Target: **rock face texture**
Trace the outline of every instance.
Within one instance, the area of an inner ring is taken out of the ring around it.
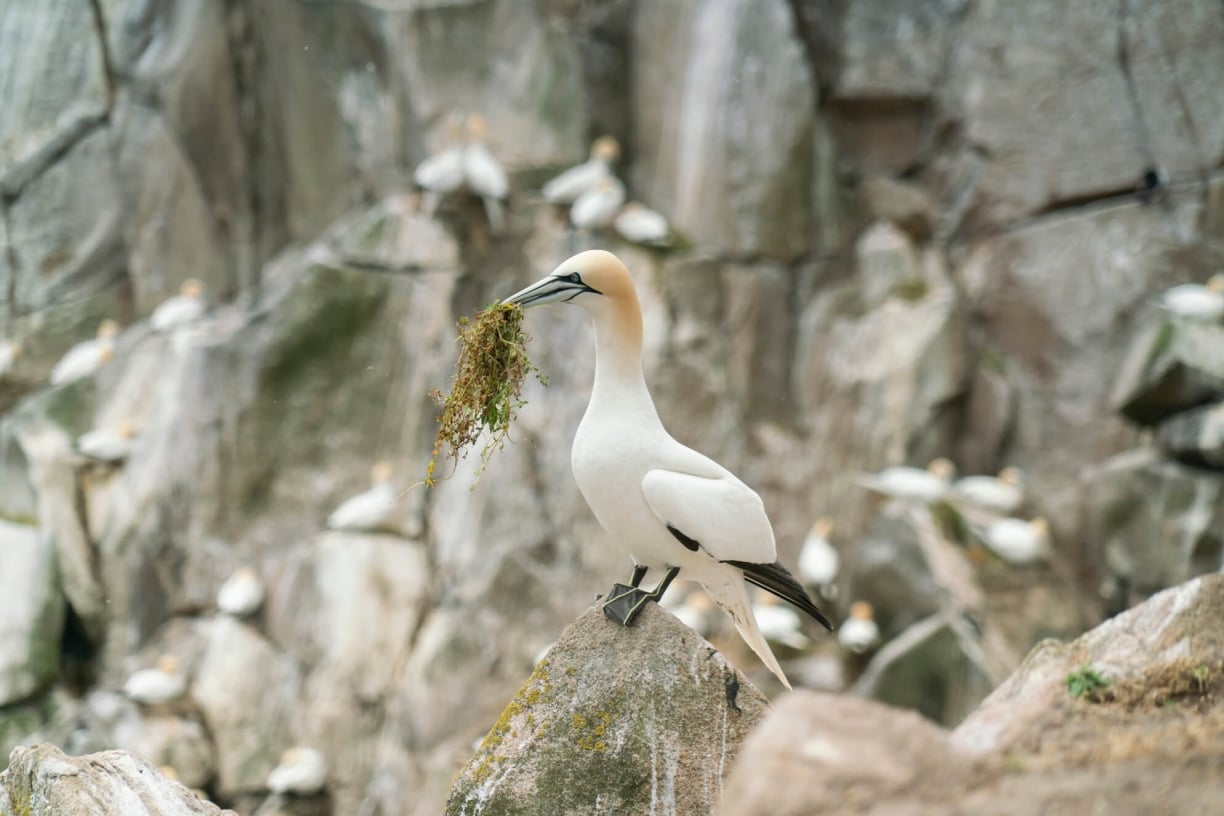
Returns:
[[[734,764],[743,740],[768,709],[767,700],[711,645],[653,603],[629,629],[607,620],[597,604],[567,629],[534,670],[455,781],[446,812],[450,816],[480,814],[710,812],[718,801],[724,776]]]
[[[781,559],[791,567],[815,517],[832,516],[844,573],[826,599],[839,621],[857,599],[875,603],[885,642],[911,632],[866,677],[910,676],[909,655],[953,653],[961,679],[939,674],[938,706],[891,694],[897,683],[859,685],[952,723],[1043,636],[1071,639],[1108,614],[1221,565],[1220,325],[1172,324],[1157,302],[1165,286],[1206,279],[1224,263],[1224,10],[1216,0],[991,3],[978,0],[607,0],[260,0],[0,2],[0,671],[0,764],[12,745],[51,741],[76,753],[124,746],[171,766],[237,811],[437,814],[456,772],[549,643],[628,565],[593,521],[569,474],[569,447],[591,387],[593,340],[580,312],[559,306],[528,315],[529,349],[550,385],[530,384],[513,439],[474,485],[474,457],[435,489],[404,492],[382,534],[325,533],[329,512],[368,485],[371,464],[389,460],[398,493],[422,479],[436,424],[428,390],[448,383],[456,323],[590,246],[615,250],[634,272],[644,308],[646,374],[666,426],[760,491],[774,525]],[[1025,474],[1027,516],[1046,516],[1053,532],[1049,563],[1013,570],[974,549],[974,531],[936,508],[882,509],[855,476],[939,456],[976,475],[1017,464]],[[647,252],[607,234],[572,233],[538,188],[606,133],[617,137],[629,196],[665,214],[679,238],[671,252]],[[451,114],[480,113],[510,180],[505,231],[491,231],[478,200],[456,194],[429,218],[418,209],[412,169],[446,144]],[[148,711],[114,698],[129,674],[172,654],[189,682],[183,711]],[[328,762],[326,791],[308,803],[268,799],[265,775],[294,744],[317,749]],[[121,324],[112,355],[93,376],[51,388],[51,367],[105,318]],[[215,592],[237,568],[252,567],[268,589],[262,611],[242,622],[219,616]],[[146,318],[190,277],[204,284],[206,317],[174,333],[153,332]],[[137,430],[126,462],[102,466],[75,453],[81,434],[128,423]],[[787,663],[838,666],[828,686],[848,690],[869,666],[811,630],[814,648]],[[778,690],[722,619],[709,637],[768,694]],[[928,639],[924,624],[957,620]]]

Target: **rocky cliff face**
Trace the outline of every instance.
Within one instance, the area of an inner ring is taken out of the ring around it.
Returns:
[[[0,340],[19,340],[22,352],[0,380],[0,598],[0,755],[19,740],[53,740],[73,752],[151,744],[147,731],[178,734],[205,757],[172,752],[222,804],[253,813],[284,748],[317,746],[329,760],[326,804],[337,813],[438,813],[455,772],[550,642],[627,564],[606,543],[569,477],[568,446],[584,407],[593,364],[590,334],[576,309],[528,316],[532,355],[551,382],[531,389],[512,444],[471,488],[472,460],[435,490],[406,493],[389,528],[376,534],[322,531],[329,511],[365,485],[372,461],[391,460],[399,490],[420,479],[432,445],[433,407],[424,394],[449,376],[455,320],[537,278],[577,248],[608,246],[635,272],[645,311],[647,375],[664,421],[677,437],[724,462],[762,493],[788,564],[815,516],[833,515],[848,579],[836,601],[875,600],[886,639],[971,612],[981,638],[948,628],[966,678],[939,681],[966,692],[926,713],[956,720],[1044,634],[1075,635],[1101,615],[1193,574],[1220,569],[1220,441],[1209,406],[1219,403],[1220,348],[1193,343],[1197,399],[1184,404],[1158,375],[1136,375],[1156,444],[1131,425],[1115,390],[1134,348],[1164,330],[1158,292],[1224,267],[1224,10],[1209,0],[1168,4],[924,2],[449,0],[381,2],[55,0],[0,5]],[[944,455],[975,474],[1014,464],[1025,469],[1030,511],[1052,520],[1053,558],[1018,572],[958,547],[952,527],[915,520],[859,549],[865,531],[890,529],[855,474]],[[571,236],[537,194],[541,180],[585,155],[590,137],[617,135],[630,194],[671,218],[684,248],[652,253],[604,234]],[[411,168],[442,145],[453,110],[484,113],[491,149],[511,170],[508,229],[491,233],[478,202],[460,196],[426,219],[411,200]],[[161,654],[173,654],[190,687],[182,709],[147,711],[113,693]],[[111,361],[92,377],[49,388],[51,365],[105,317],[123,324]],[[145,318],[188,277],[203,281],[211,312],[187,331],[155,333]],[[260,612],[239,621],[216,612],[216,589],[239,566],[253,566],[268,589]],[[85,462],[72,447],[80,433],[127,422],[139,430],[124,463]],[[824,678],[815,656],[793,656],[796,674]],[[731,653],[758,680],[752,657]]]

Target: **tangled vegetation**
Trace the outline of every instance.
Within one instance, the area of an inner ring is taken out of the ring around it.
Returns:
[[[529,338],[521,329],[523,314],[520,306],[494,303],[479,314],[474,322],[462,317],[458,323],[460,350],[450,393],[443,395],[439,389],[431,390],[430,395],[440,409],[436,440],[424,483],[434,485],[437,461],[444,451],[454,465],[487,430],[477,477],[482,472],[492,452],[503,447],[518,411],[525,403],[520,393],[528,374],[534,374],[541,383],[547,384],[546,378],[530,361],[524,348]]]

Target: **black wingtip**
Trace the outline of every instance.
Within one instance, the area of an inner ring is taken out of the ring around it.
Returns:
[[[764,564],[736,561],[724,562],[742,569],[746,581],[791,603],[814,619],[829,631],[833,631],[833,625],[819,609],[801,585],[781,563]]]

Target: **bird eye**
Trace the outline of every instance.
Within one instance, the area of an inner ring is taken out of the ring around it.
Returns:
[[[580,283],[581,279],[579,274],[575,272],[576,273],[571,273],[567,276],[567,280],[572,283]]]

